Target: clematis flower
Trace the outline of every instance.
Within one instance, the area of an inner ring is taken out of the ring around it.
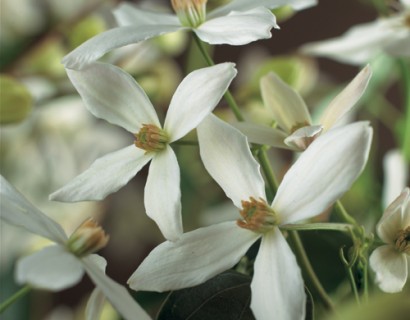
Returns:
[[[410,0],[401,0],[401,11],[386,18],[380,18],[374,21],[358,25],[353,27],[344,34],[337,38],[307,44],[301,48],[304,53],[331,58],[341,62],[356,65],[362,65],[370,61],[372,57],[384,52],[393,56],[406,57],[410,57]]]
[[[318,125],[313,125],[307,106],[300,95],[275,74],[271,72],[261,79],[261,92],[264,103],[272,112],[274,120],[277,122],[277,128],[273,128],[265,126],[249,123],[239,123],[234,125],[239,129],[248,137],[250,142],[301,151],[305,150],[313,140],[336,125],[341,118],[354,106],[363,94],[371,76],[371,69],[368,64],[329,104],[327,108],[321,117]]]
[[[278,28],[275,17],[269,9],[284,5],[289,5],[296,9],[302,9],[316,4],[316,0],[255,0],[251,1],[245,0],[234,0],[223,6],[211,12],[206,12],[206,0],[171,0],[172,6],[177,15],[140,9],[129,4],[121,4],[114,13],[119,26],[100,34],[81,45],[63,59],[64,65],[68,68],[79,69],[88,63],[99,58],[109,51],[113,49],[152,38],[156,36],[181,30],[192,30],[202,41],[212,44],[219,44],[242,45],[261,39],[271,38],[271,28]]]
[[[218,183],[240,211],[241,219],[198,229],[184,234],[175,242],[168,241],[161,244],[152,251],[128,280],[130,287],[135,290],[168,291],[198,285],[236,264],[254,242],[261,238],[261,242],[254,266],[254,274],[251,286],[252,296],[251,307],[256,318],[260,320],[276,318],[283,320],[291,320],[304,319],[306,300],[302,276],[294,255],[278,227],[283,225],[310,218],[324,211],[348,189],[364,167],[368,155],[372,133],[367,123],[356,123],[335,129],[315,140],[288,171],[278,189],[276,197],[269,206],[265,193],[264,182],[257,163],[251,153],[245,136],[238,131],[210,114],[198,128],[201,158],[208,172]]]
[[[408,269],[410,261],[410,188],[405,188],[399,196],[388,206],[376,227],[377,234],[385,244],[379,247],[373,251],[369,259],[370,265],[376,274],[376,282],[383,291],[391,293],[398,292],[402,290],[408,278]]]
[[[154,108],[143,90],[132,77],[120,69],[111,65],[96,62],[81,70],[67,70],[68,76],[82,97],[87,108],[95,116],[122,127],[134,135],[135,139],[134,144],[98,159],[85,171],[60,189],[49,196],[51,200],[71,202],[86,200],[100,200],[124,186],[146,164],[151,161],[145,189],[144,199],[147,215],[156,222],[166,239],[176,240],[182,232],[180,193],[180,175],[178,163],[175,154],[170,145],[191,131],[214,109],[236,74],[236,70],[233,63],[224,63],[194,71],[184,78],[172,98],[163,128],[161,125]]]
[[[86,272],[96,286],[98,291],[102,292],[123,317],[127,319],[150,319],[143,309],[136,303],[126,289],[108,277],[104,272],[106,264],[105,259],[93,253],[106,245],[108,238],[100,226],[91,220],[87,220],[68,238],[60,225],[37,209],[0,175],[0,204],[1,212],[0,219],[8,223],[51,240],[56,244],[44,248],[40,251],[19,260],[16,266],[16,281],[21,284],[28,284],[32,287],[57,291],[68,288],[79,282]]]

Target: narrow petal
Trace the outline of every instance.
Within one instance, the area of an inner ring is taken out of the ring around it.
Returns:
[[[129,180],[134,177],[141,168],[151,159],[153,155],[149,153],[145,155],[145,151],[132,145],[104,156],[96,160],[89,168],[60,189],[51,194],[49,198],[53,200],[65,202],[73,202],[91,200],[103,200],[107,195],[115,192],[128,183]]]
[[[282,6],[290,6],[296,10],[301,10],[317,4],[317,0],[255,0],[251,1],[247,0],[233,0],[225,5],[218,8],[210,13],[209,16],[210,17],[222,16],[227,14],[232,11],[246,11],[258,7],[264,7],[272,9]]]
[[[174,151],[169,146],[163,151],[155,154],[150,165],[149,172],[146,183],[144,195],[144,201],[147,215],[156,222],[165,238],[169,240],[177,240],[183,231],[182,228],[181,208],[180,173],[179,166]]]
[[[270,10],[262,7],[243,12],[232,11],[227,16],[219,17],[206,21],[197,28],[193,30],[202,41],[215,45],[216,44],[244,45],[257,40],[271,38],[271,34],[270,30],[273,28],[279,28],[276,23],[276,19]]]
[[[17,263],[15,274],[17,282],[21,284],[28,284],[36,288],[46,289],[53,291],[59,291],[71,287],[80,281],[84,273],[84,270],[78,258],[71,254],[63,247],[59,245],[47,247],[29,256],[20,259]]]
[[[129,74],[119,68],[109,64],[99,63],[92,63],[82,70],[73,70],[67,69],[67,73],[71,81],[81,96],[88,110],[95,116],[111,123],[122,127],[132,133],[137,133],[143,124],[153,124],[160,127],[160,123],[157,116],[154,108],[143,90]]]
[[[120,27],[108,30],[88,40],[64,57],[62,61],[66,68],[75,69],[80,69],[89,63],[98,59],[111,50],[127,45],[143,41],[159,35],[179,31],[177,30],[184,29],[180,26],[159,24],[155,25],[149,24],[150,25],[132,26]]]
[[[376,227],[377,233],[378,235],[385,243],[394,244],[397,236],[397,232],[405,228],[410,225],[410,212],[405,212],[410,210],[407,208],[410,201],[410,188],[405,188],[399,196],[388,206],[384,212],[382,217]]]
[[[175,242],[168,241],[161,244],[152,251],[133,274],[128,281],[131,288],[135,290],[143,290],[156,291],[160,292],[194,286],[204,282],[216,275],[234,266],[246,252],[253,242],[257,240],[259,235],[248,230],[238,227],[235,222],[231,221],[199,229],[183,234],[179,240]]]
[[[397,31],[389,25],[389,18],[359,25],[353,27],[344,34],[337,38],[311,43],[302,47],[302,51],[308,54],[327,57],[346,63],[357,65],[361,65],[369,62],[372,57],[381,52],[382,47],[385,43],[390,41],[395,38],[395,34]]]
[[[135,6],[129,3],[121,3],[112,11],[119,26],[135,26],[156,25],[160,24],[165,25],[172,25],[179,26],[180,24],[179,20],[176,15],[160,12],[155,12],[147,10],[146,9],[142,10]]]
[[[367,161],[372,135],[372,131],[367,122],[358,122],[349,125],[333,129],[318,137],[299,158],[286,174],[278,189],[277,193],[272,205],[274,210],[280,215],[283,224],[309,218],[321,213],[344,194],[351,186],[362,171]]]
[[[233,63],[222,63],[214,66],[200,69],[193,72],[186,76],[177,89],[171,101],[165,122],[164,127],[170,137],[171,142],[179,139],[197,126],[216,106],[229,86],[232,80],[237,73]]]
[[[297,128],[311,124],[310,114],[305,103],[299,94],[292,88],[283,81],[275,74],[272,72],[262,78],[260,82],[262,98],[266,107],[270,109],[273,113],[274,120],[277,122],[278,126],[289,134],[293,132]]]
[[[2,176],[0,176],[0,219],[8,223],[49,239],[57,243],[63,244],[67,240],[67,236],[61,226],[36,208]]]
[[[264,185],[264,181],[260,172],[260,167],[257,161],[253,158],[248,145],[246,137],[237,130],[211,114],[197,127],[201,158],[208,172],[221,187],[229,198],[234,202],[235,206],[241,208],[241,200],[249,200],[250,197],[266,199]]]
[[[283,142],[287,136],[287,134],[280,130],[266,126],[247,122],[239,122],[232,125],[245,135],[250,143],[255,143],[263,145],[267,145],[275,147],[289,149],[289,147]]]
[[[297,263],[294,255],[278,228],[264,235],[262,241],[254,266],[254,274],[251,286],[252,293],[251,308],[257,320],[269,320],[273,318],[284,320],[301,320],[305,319],[305,311],[306,299],[301,271]]]
[[[408,262],[405,255],[396,251],[393,246],[386,245],[377,248],[372,253],[369,260],[371,268],[373,269],[376,274],[376,282],[382,290],[389,293],[400,292],[403,288],[406,282],[408,274]]]
[[[385,156],[383,160],[384,175],[383,192],[383,203],[385,209],[402,191],[405,188],[409,170],[404,158],[404,156],[400,150],[395,149],[388,152]]]
[[[130,320],[138,319],[139,320],[148,320],[152,319],[148,315],[138,304],[129,293],[126,288],[109,278],[101,269],[89,256],[81,260],[84,267],[88,275],[95,284],[97,288],[103,292],[105,296],[115,308],[125,319]]]
[[[104,306],[105,300],[105,296],[103,292],[99,289],[95,288],[92,292],[86,306],[85,315],[86,320],[89,320],[100,319],[102,311]]]
[[[320,124],[323,126],[324,132],[328,130],[335,125],[337,121],[341,119],[357,102],[361,97],[366,89],[370,79],[372,72],[369,64],[346,86],[346,87],[343,91],[336,96],[330,103],[326,109],[320,120]]]

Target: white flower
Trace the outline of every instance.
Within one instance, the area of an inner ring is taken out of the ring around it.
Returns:
[[[278,28],[275,17],[269,9],[288,4],[296,9],[302,9],[316,4],[316,0],[255,0],[251,1],[245,0],[234,0],[212,12],[206,13],[206,0],[172,0],[173,6],[177,14],[162,13],[143,10],[128,4],[122,4],[114,11],[119,27],[106,31],[87,41],[64,58],[63,62],[67,68],[79,69],[89,62],[99,58],[107,52],[113,49],[152,38],[156,36],[181,30],[192,30],[201,40],[211,44],[220,44],[243,45],[250,42],[271,37],[270,31],[272,27]]]
[[[96,62],[89,65],[80,71],[67,69],[68,76],[82,97],[87,108],[95,116],[122,127],[133,134],[136,140],[134,144],[98,159],[85,171],[60,189],[50,195],[50,199],[55,200],[72,202],[86,200],[100,200],[124,186],[146,164],[151,161],[145,189],[144,200],[147,213],[158,225],[163,235],[168,239],[176,240],[182,232],[180,193],[180,175],[178,163],[170,144],[184,136],[198,125],[215,107],[237,73],[233,63],[224,63],[194,71],[184,78],[172,98],[163,128],[161,125],[154,108],[143,90],[132,77],[117,67]]]
[[[373,251],[369,260],[371,268],[376,272],[376,282],[383,291],[391,293],[398,292],[402,290],[408,278],[408,269],[410,261],[410,188],[405,188],[401,194],[388,206],[376,227],[377,234],[386,245],[382,245]]]
[[[341,62],[356,65],[362,65],[370,61],[372,57],[384,52],[394,56],[410,57],[410,2],[407,0],[401,0],[403,11],[386,18],[380,18],[374,21],[358,25],[353,27],[344,34],[337,38],[311,43],[302,47],[302,51],[309,54],[331,58]]]
[[[198,285],[236,264],[254,242],[261,238],[261,244],[254,266],[254,275],[251,286],[252,294],[251,307],[257,319],[272,319],[291,320],[304,319],[305,311],[305,296],[302,276],[294,256],[278,226],[309,218],[324,211],[348,189],[364,167],[369,151],[372,132],[367,123],[356,123],[335,129],[317,139],[300,157],[286,174],[270,207],[267,203],[263,179],[259,171],[259,165],[252,156],[245,136],[236,130],[210,114],[198,128],[201,156],[207,170],[222,188],[237,208],[241,209],[242,220],[225,222],[186,233],[176,242],[164,242],[153,250],[129,279],[130,287],[136,290],[164,291]]]
[[[312,121],[307,107],[301,96],[293,89],[272,72],[261,78],[261,90],[262,96],[265,106],[272,111],[273,117],[277,124],[278,129],[250,123],[238,123],[234,125],[247,136],[250,142],[278,147],[291,149],[299,151],[305,150],[316,137],[334,127],[358,101],[364,92],[371,76],[371,69],[368,64],[330,103],[321,117],[318,125],[312,125]]]
[[[21,284],[26,283],[33,287],[57,291],[70,287],[78,283],[86,272],[96,286],[108,299],[125,319],[150,319],[143,309],[136,303],[126,289],[108,277],[104,273],[106,262],[104,258],[92,253],[106,244],[107,238],[101,228],[88,221],[83,225],[68,239],[61,226],[37,209],[0,175],[0,199],[1,219],[8,223],[22,228],[53,241],[55,245],[46,247],[40,251],[19,260],[16,266],[16,281]]]

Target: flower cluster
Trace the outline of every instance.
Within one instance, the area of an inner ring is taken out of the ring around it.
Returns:
[[[203,44],[243,45],[272,37],[271,29],[279,29],[273,9],[285,5],[292,10],[301,10],[317,4],[315,0],[232,0],[210,11],[208,0],[170,0],[174,13],[151,11],[123,2],[113,11],[117,26],[90,38],[63,58],[63,65],[71,83],[81,97],[85,107],[92,115],[125,130],[133,141],[127,146],[98,158],[83,172],[49,195],[49,200],[61,202],[101,201],[124,187],[149,163],[143,197],[146,215],[154,221],[165,240],[151,251],[128,279],[128,287],[135,291],[173,291],[201,285],[221,273],[241,264],[251,249],[257,252],[250,264],[250,311],[256,319],[303,320],[308,317],[307,307],[311,282],[329,309],[331,304],[304,252],[297,230],[331,230],[345,233],[353,244],[347,259],[341,247],[340,260],[347,270],[352,291],[359,301],[360,279],[355,279],[354,270],[365,276],[364,287],[367,291],[368,264],[375,284],[384,292],[401,292],[407,280],[410,260],[410,191],[406,185],[405,168],[393,179],[386,179],[385,185],[401,181],[386,198],[390,202],[376,227],[376,234],[382,244],[346,211],[340,201],[362,173],[369,157],[374,131],[369,121],[351,121],[346,116],[366,93],[374,71],[369,62],[371,56],[381,52],[403,56],[410,56],[410,34],[409,1],[401,0],[401,11],[394,16],[355,28],[340,39],[304,46],[301,51],[308,54],[323,55],[354,64],[365,65],[347,86],[331,99],[319,117],[313,114],[301,94],[272,69],[258,78],[261,101],[267,111],[270,125],[246,120],[229,89],[238,72],[234,62],[214,63]],[[40,211],[0,175],[1,220],[47,239],[55,243],[18,260],[15,270],[15,282],[35,288],[59,291],[74,286],[87,274],[96,287],[88,303],[87,319],[99,319],[104,298],[126,319],[150,319],[150,315],[138,304],[125,287],[106,275],[107,260],[95,253],[107,246],[110,238],[95,219],[86,219],[69,237],[58,223]],[[98,60],[111,50],[177,31],[189,31],[208,65],[188,73],[176,87],[164,117],[135,78],[123,68]],[[189,134],[198,150],[198,162],[231,202],[237,218],[184,232],[183,196],[181,173],[183,167],[178,152]],[[272,164],[277,159],[265,151],[281,148],[293,156],[283,174],[273,174]],[[238,122],[230,121],[218,106],[224,96]],[[327,217],[334,205],[340,213],[337,221]]]

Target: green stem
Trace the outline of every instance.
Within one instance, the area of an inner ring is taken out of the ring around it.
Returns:
[[[31,289],[31,287],[29,286],[25,286],[22,288],[12,296],[5,301],[0,305],[0,313],[1,315],[4,311],[18,300],[27,294]]]
[[[238,121],[243,121],[245,120],[240,111],[238,106],[229,90],[228,89],[224,95],[224,97],[235,116]],[[211,66],[215,65],[214,61],[208,53],[202,42],[199,38],[195,33],[193,33],[193,37],[203,57],[208,65]]]
[[[406,116],[404,133],[404,137],[402,147],[403,154],[407,162],[410,163],[410,67],[409,63],[402,59],[398,59],[399,66],[402,74],[403,87],[404,95],[404,109]]]
[[[360,305],[360,299],[356,283],[352,270],[352,264],[347,261],[344,255],[343,248],[341,248],[339,254],[348,275],[350,284],[355,297],[355,299],[358,305]]]
[[[345,232],[350,234],[349,230],[353,227],[349,224],[341,223],[310,223],[308,224],[289,224],[281,225],[280,228],[281,230],[302,231],[315,231],[320,230]]]
[[[336,203],[336,208],[339,216],[343,221],[352,225],[355,227],[360,229],[360,227],[356,220],[350,215],[344,207],[340,200],[339,199]]]
[[[289,235],[294,247],[296,255],[300,264],[305,272],[317,294],[321,300],[325,308],[330,311],[333,311],[334,309],[333,303],[330,298],[327,294],[313,269],[312,265],[311,265],[304,248],[300,238],[296,231],[289,231]]]
[[[257,156],[267,181],[269,189],[270,189],[273,194],[276,192],[278,184],[275,178],[273,171],[266,153],[266,151],[263,146],[258,150]]]
[[[172,142],[172,145],[176,145],[191,146],[198,146],[198,141],[181,140],[179,140]]]

